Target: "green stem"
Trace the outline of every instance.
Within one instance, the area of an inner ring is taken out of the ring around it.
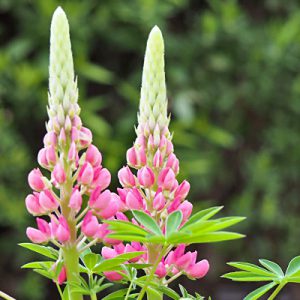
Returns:
[[[161,251],[159,256],[153,265],[151,269],[151,271],[141,291],[140,292],[139,297],[136,299],[138,300],[142,300],[146,292],[149,285],[152,280],[158,265],[164,255],[166,249],[164,246],[163,249]],[[153,255],[151,255],[151,253],[150,248],[148,251],[149,259],[150,264],[151,262],[151,257],[153,257]],[[149,248],[152,246],[150,244],[150,246]]]
[[[90,295],[90,299],[93,300],[97,300],[97,297],[95,293],[94,293]]]
[[[56,285],[61,298],[63,300],[64,297],[61,289],[59,284],[56,282]]]
[[[124,300],[128,300],[128,298],[129,298],[133,283],[133,282],[132,280],[129,286]]]
[[[286,282],[281,282],[270,296],[268,299],[268,300],[272,300],[275,299],[275,298],[286,284]]]
[[[80,283],[79,260],[79,252],[77,249],[77,237],[76,220],[74,215],[71,211],[68,205],[72,192],[73,185],[72,180],[72,172],[69,165],[69,162],[65,159],[64,160],[64,169],[66,173],[67,180],[66,181],[61,188],[61,209],[62,214],[65,218],[67,220],[70,231],[70,240],[67,245],[63,249],[63,256],[67,274],[67,278],[68,282],[76,283]],[[73,292],[73,286],[68,284],[69,300],[83,300],[82,294],[77,292]],[[67,157],[67,153],[68,147],[65,148],[64,158]]]
[[[11,300],[16,300],[16,299],[12,297],[1,291],[0,292],[0,297],[4,298],[2,299]]]

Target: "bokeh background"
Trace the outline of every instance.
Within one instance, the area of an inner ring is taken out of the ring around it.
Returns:
[[[0,0],[0,258],[0,289],[22,300],[58,299],[54,285],[30,271],[20,270],[20,266],[34,257],[16,244],[26,240],[24,230],[34,222],[24,209],[24,199],[29,190],[27,184],[27,172],[36,165],[36,155],[42,144],[42,137],[45,132],[50,20],[55,7],[61,4],[69,17],[76,72],[79,78],[81,114],[84,122],[94,132],[94,142],[103,152],[105,166],[111,170],[113,177],[113,188],[117,187],[116,172],[125,162],[125,153],[135,137],[133,126],[136,122],[143,58],[148,32],[156,24],[162,29],[165,39],[169,109],[172,114],[171,130],[175,131],[174,138],[176,153],[181,161],[181,179],[186,178],[192,183],[191,198],[197,210],[212,205],[225,205],[224,215],[247,215],[247,220],[234,229],[247,234],[247,239],[219,244],[198,247],[200,257],[207,257],[212,264],[209,276],[199,281],[181,281],[191,291],[197,291],[218,300],[239,300],[256,285],[241,284],[236,285],[219,277],[230,269],[225,262],[235,259],[256,262],[261,257],[275,260],[284,267],[292,257],[300,254],[300,10],[299,0],[221,0],[204,1],[200,0],[84,0],[61,1],[51,0]],[[299,288],[291,286],[280,299],[299,299]]]

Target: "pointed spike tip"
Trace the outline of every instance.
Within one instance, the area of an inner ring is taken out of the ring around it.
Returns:
[[[67,18],[65,13],[61,6],[58,6],[54,12],[53,14],[52,21],[55,17],[56,18],[60,16],[64,16],[63,17]]]
[[[164,42],[162,33],[158,26],[156,24],[152,29],[149,34],[148,41],[148,43],[154,43],[158,45],[159,44],[163,47]]]

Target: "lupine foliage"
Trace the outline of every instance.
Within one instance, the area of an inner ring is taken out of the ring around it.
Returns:
[[[224,261],[235,252],[241,260],[250,257],[257,260],[257,252],[266,257],[287,261],[291,256],[298,254],[299,218],[299,189],[297,183],[299,179],[299,75],[299,2],[292,0],[282,2],[277,0],[259,1],[225,1],[221,3],[198,1],[133,1],[129,3],[122,1],[75,1],[63,3],[71,21],[76,70],[80,77],[80,103],[83,110],[82,119],[94,132],[95,144],[101,145],[106,164],[114,175],[124,161],[125,145],[130,145],[134,136],[128,135],[135,119],[138,98],[137,87],[140,81],[140,68],[144,47],[145,36],[153,24],[158,24],[166,35],[168,57],[167,66],[170,109],[173,113],[172,130],[176,131],[173,140],[181,161],[181,176],[189,180],[193,187],[190,199],[202,207],[206,205],[205,198],[213,199],[212,205],[231,204],[231,209],[249,217],[245,225],[250,233],[258,230],[259,234],[248,234],[248,238],[238,250],[222,245],[222,251],[217,251],[218,260]],[[25,272],[19,277],[16,272],[26,253],[15,247],[16,242],[24,239],[22,235],[26,213],[20,200],[25,194],[26,171],[33,161],[41,144],[44,127],[40,125],[46,120],[46,91],[48,56],[48,27],[51,14],[58,3],[54,0],[40,1],[0,1],[1,16],[0,97],[1,150],[0,171],[1,231],[1,270],[5,270],[5,283],[1,280],[0,287],[6,289],[17,281],[17,292],[22,289],[22,299],[39,299],[44,289],[38,277]],[[222,264],[215,264],[215,268],[225,270]]]

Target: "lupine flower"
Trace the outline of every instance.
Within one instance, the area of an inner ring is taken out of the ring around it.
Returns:
[[[169,120],[167,113],[167,102],[164,67],[164,46],[162,36],[158,27],[153,27],[148,39],[144,64],[138,120],[137,137],[132,147],[128,149],[126,156],[128,164],[119,171],[118,176],[122,188],[118,189],[121,204],[120,211],[133,210],[141,210],[156,218],[164,233],[166,216],[177,210],[181,211],[183,217],[181,227],[191,215],[193,206],[186,198],[190,189],[190,184],[185,180],[179,184],[176,178],[179,172],[179,162],[174,152],[174,148],[171,140],[172,136],[168,130]],[[205,260],[196,263],[197,252],[185,251],[185,245],[180,245],[176,248],[167,253],[157,265],[155,273],[162,281],[166,276],[172,277],[184,274],[193,279],[203,277],[209,269],[209,263]],[[141,247],[147,252],[143,255],[143,260],[154,265],[157,254],[160,250],[150,244]],[[104,247],[102,253],[104,257],[111,258],[117,255],[116,246]],[[126,244],[124,248],[117,244],[122,253],[136,249],[132,244]],[[122,278],[114,273],[104,273],[110,281],[119,280]],[[133,219],[133,224],[139,224]],[[153,254],[153,250],[158,251]]]
[[[48,112],[49,120],[46,125],[47,131],[43,140],[45,146],[39,151],[38,158],[39,166],[51,172],[51,179],[46,179],[41,170],[37,168],[31,171],[28,176],[28,183],[33,192],[27,196],[25,202],[28,212],[34,216],[43,216],[50,219],[49,224],[45,219],[37,218],[38,229],[29,227],[26,232],[29,239],[35,243],[43,243],[52,242],[56,246],[60,248],[60,252],[66,263],[57,280],[60,285],[67,279],[76,282],[79,277],[78,270],[74,270],[74,263],[69,265],[70,257],[75,255],[74,259],[78,260],[79,255],[83,249],[83,243],[86,238],[90,238],[92,244],[102,239],[107,245],[121,242],[106,237],[110,232],[107,228],[107,224],[102,224],[102,219],[113,218],[119,209],[121,201],[118,195],[112,194],[109,190],[104,191],[110,183],[111,177],[109,171],[102,166],[102,155],[95,145],[92,145],[92,132],[83,126],[79,113],[77,81],[74,72],[68,22],[64,11],[59,7],[54,13],[51,25],[50,52]],[[83,207],[83,199],[90,197],[89,207]]]

